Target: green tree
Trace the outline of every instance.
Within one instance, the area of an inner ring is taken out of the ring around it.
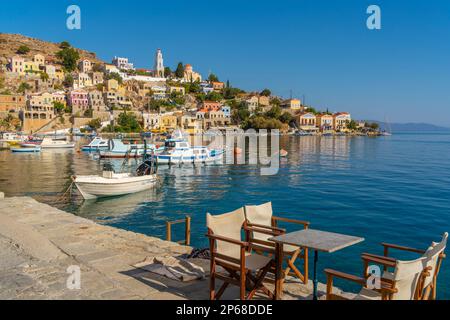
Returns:
[[[274,105],[270,110],[266,112],[265,116],[271,118],[278,119],[280,118],[282,114],[282,110],[281,109],[278,105]]]
[[[25,82],[22,82],[19,86],[18,90],[17,91],[17,92],[22,93],[24,93],[26,91],[31,90],[32,86]]]
[[[65,108],[65,105],[62,103],[58,101],[54,101],[53,103],[54,109],[58,112],[56,113],[60,113],[64,112]]]
[[[22,45],[18,48],[17,53],[18,54],[26,54],[30,52],[30,48],[29,47],[25,45]]]
[[[219,82],[219,78],[214,74],[212,72],[208,77],[208,81],[211,82]]]
[[[117,123],[118,125],[119,130],[121,130],[121,132],[128,132],[126,133],[135,132],[139,132],[141,131],[141,127],[134,113],[130,113],[124,112],[119,115]]]
[[[277,119],[279,120],[283,123],[289,124],[294,121],[294,117],[292,116],[293,115],[287,112],[285,112]]]
[[[45,82],[49,80],[49,75],[45,72],[41,72],[41,73],[40,77],[43,82]]]
[[[71,72],[77,69],[77,62],[80,58],[79,52],[75,49],[70,47],[71,48],[65,48],[57,52],[56,56],[60,59],[62,64],[66,71]]]
[[[89,121],[87,125],[94,130],[97,130],[101,128],[102,124],[102,122],[100,118],[95,118],[97,119],[91,119],[93,120]]]
[[[123,83],[123,80],[119,73],[113,72],[106,74],[106,80],[108,80],[112,79],[117,80],[120,85]]]
[[[184,76],[184,67],[182,62],[179,62],[176,69],[175,74],[176,77],[179,78],[183,78]]]
[[[265,89],[262,91],[261,91],[260,95],[264,96],[269,97],[271,96],[271,92],[270,90],[266,88],[267,89]]]
[[[354,120],[352,120],[348,122],[347,127],[348,129],[352,130],[356,130],[358,126],[356,121]]]
[[[171,67],[165,67],[164,70],[164,75],[167,79],[168,78],[172,76],[172,72],[170,68]]]
[[[218,102],[222,100],[223,100],[223,95],[217,92],[213,91],[206,95],[205,100]]]
[[[66,49],[71,47],[70,43],[66,41],[64,41],[60,43],[59,47],[62,49]]]
[[[66,73],[65,78],[63,82],[63,85],[66,87],[72,87],[74,83],[74,80],[72,75],[71,74],[67,74]]]

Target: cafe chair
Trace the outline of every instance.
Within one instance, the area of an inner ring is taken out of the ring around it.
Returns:
[[[266,294],[272,299],[274,295],[264,286],[263,282],[270,268],[272,268],[274,263],[271,257],[269,257],[249,252],[249,243],[241,240],[241,236],[245,220],[244,209],[240,208],[232,212],[220,215],[215,215],[207,214],[207,225],[208,231],[207,235],[210,245],[210,299],[213,300],[219,299],[230,284],[240,287],[240,300],[252,299],[257,291],[261,291]],[[216,293],[215,288],[215,279],[223,280],[223,284]],[[219,267],[223,268],[227,274],[218,271]]]
[[[330,269],[325,269],[327,280],[327,291],[326,296],[327,300],[347,300],[349,298],[333,294],[333,284],[334,278],[339,278],[359,284],[362,288],[360,292],[351,299],[354,300],[418,300],[419,292],[426,276],[430,276],[429,269],[426,265],[426,258],[422,257],[418,259],[410,261],[390,261],[372,256],[363,255],[362,258],[366,267],[368,263],[382,265],[394,269],[393,273],[391,278],[380,277],[379,286],[369,287],[370,279],[352,275],[334,270]]]
[[[426,260],[426,265],[429,269],[431,275],[424,280],[418,298],[421,300],[435,300],[436,298],[437,280],[443,259],[446,257],[445,252],[448,237],[448,233],[444,233],[441,241],[437,243],[436,242],[432,242],[431,246],[426,250],[417,249],[388,243],[382,243],[384,250],[384,256],[379,256],[371,254],[365,254],[363,255],[375,257],[379,259],[384,259],[390,261],[395,261],[395,259],[389,256],[389,250],[392,249],[421,254]],[[388,267],[384,267],[383,277],[385,278],[392,279],[393,275],[392,271],[390,271]]]
[[[278,222],[294,223],[300,225],[307,230],[310,224],[309,222],[279,217],[273,215],[272,207],[272,203],[269,202],[264,204],[255,206],[245,206],[246,224],[246,234],[247,240],[251,245],[253,251],[260,253],[267,253],[273,255],[275,254],[275,242],[267,240],[275,235],[280,235],[285,233],[284,229],[278,228]],[[308,282],[308,248],[302,248],[290,245],[283,245],[283,256],[287,264],[282,282],[288,274],[296,277],[306,285]],[[302,265],[304,273],[302,274],[295,264],[297,259],[303,260]],[[261,232],[261,229],[271,231],[274,235],[265,232]]]

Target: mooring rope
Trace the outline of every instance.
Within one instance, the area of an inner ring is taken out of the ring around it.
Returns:
[[[68,193],[71,195],[71,191],[74,184],[74,181],[72,181],[72,182],[65,192],[58,198],[57,199],[55,202],[55,204],[60,203],[63,199],[64,201],[64,199]]]

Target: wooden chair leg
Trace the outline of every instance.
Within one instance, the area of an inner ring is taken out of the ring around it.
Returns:
[[[228,286],[229,286],[229,283],[228,282],[224,282],[220,288],[219,289],[216,295],[216,299],[219,300]]]
[[[262,269],[262,272],[259,273],[259,277],[256,280],[255,284],[253,288],[250,292],[247,297],[247,299],[251,300],[258,289],[262,289],[263,287],[262,283],[267,273],[271,267],[271,266],[270,262],[267,266]]]
[[[210,300],[215,300],[215,275],[216,274],[212,273],[210,275]]]
[[[308,252],[308,248],[303,248],[304,251],[303,252],[304,270],[304,281],[303,281],[305,285],[307,285],[309,280],[309,267]]]
[[[327,281],[326,296],[326,300],[332,300],[332,292],[333,282],[333,278],[332,276],[327,274]]]

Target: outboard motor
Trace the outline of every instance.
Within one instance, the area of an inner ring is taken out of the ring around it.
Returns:
[[[112,164],[108,162],[103,164],[103,177],[106,178],[110,179],[113,178],[114,170]]]

